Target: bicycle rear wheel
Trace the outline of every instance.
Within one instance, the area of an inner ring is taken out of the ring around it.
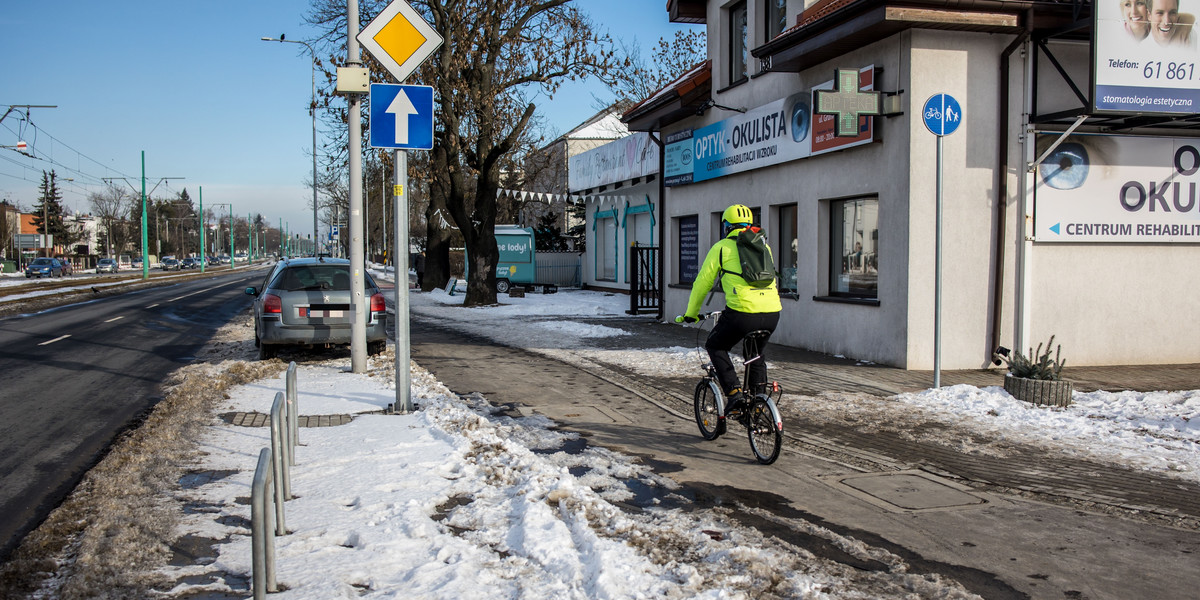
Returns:
[[[706,440],[714,440],[725,432],[726,426],[724,419],[719,418],[719,412],[715,392],[710,379],[703,379],[697,384],[694,394],[694,402],[695,418],[702,437]]]
[[[754,400],[751,405],[749,411],[748,435],[752,450],[758,462],[765,465],[772,464],[779,456],[782,446],[782,437],[781,426],[775,422],[774,413],[766,400],[760,397]]]

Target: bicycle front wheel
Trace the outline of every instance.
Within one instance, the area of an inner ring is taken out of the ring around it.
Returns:
[[[766,400],[758,397],[751,405],[749,411],[748,436],[753,453],[760,464],[768,465],[773,463],[779,456],[782,446],[782,430],[781,423],[776,423],[775,414]]]
[[[725,432],[725,421],[719,417],[719,413],[716,395],[712,382],[708,379],[703,379],[697,384],[694,394],[694,401],[695,419],[702,436],[706,441],[715,439]]]

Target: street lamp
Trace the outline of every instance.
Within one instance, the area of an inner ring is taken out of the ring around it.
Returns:
[[[316,71],[315,50],[306,42],[295,40],[285,40],[285,34],[281,34],[279,38],[261,37],[262,41],[300,44],[306,47],[310,53],[312,70],[312,94],[310,104],[310,113],[312,117],[312,168],[313,208],[313,238],[317,240],[318,232],[318,211],[317,188],[317,160],[315,111],[316,107],[315,94],[315,75]]]

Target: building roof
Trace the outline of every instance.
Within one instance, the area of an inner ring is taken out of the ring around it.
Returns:
[[[711,60],[705,60],[659,90],[646,99],[626,111],[622,119],[628,126],[631,131],[648,131],[659,130],[663,126],[700,112],[711,98]]]
[[[629,130],[621,120],[615,103],[601,110],[563,135],[558,139],[596,139],[611,140],[621,138],[629,134]]]

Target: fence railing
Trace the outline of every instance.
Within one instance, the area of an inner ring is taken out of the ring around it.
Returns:
[[[540,284],[551,284],[562,287],[579,287],[582,283],[581,255],[576,252],[544,252],[536,252],[536,282]]]

